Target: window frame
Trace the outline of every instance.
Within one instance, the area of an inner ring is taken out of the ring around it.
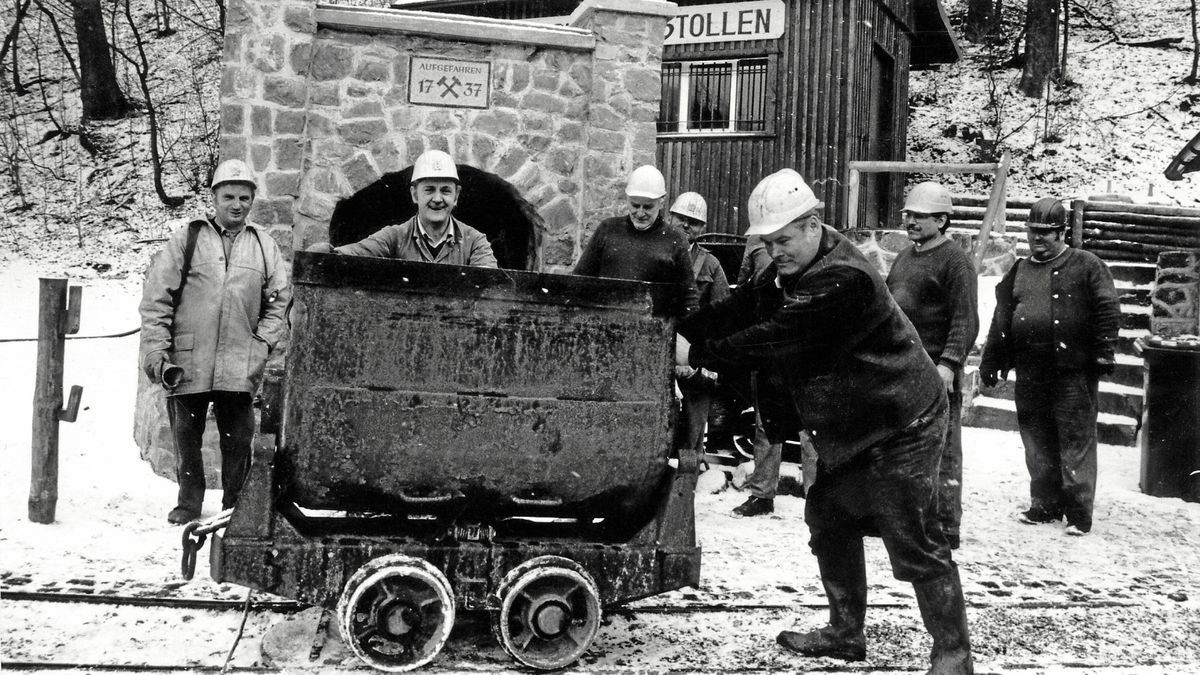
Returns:
[[[728,52],[713,51],[701,54],[689,54],[690,58],[673,58],[662,62],[664,73],[667,66],[679,65],[678,104],[674,130],[664,131],[659,127],[664,123],[656,120],[656,132],[658,138],[702,139],[706,138],[723,139],[734,137],[776,137],[776,91],[778,67],[778,53],[732,51]],[[730,117],[729,127],[721,129],[702,128],[694,129],[683,128],[689,123],[688,115],[692,102],[690,71],[693,66],[729,65],[731,74],[729,92]],[[737,130],[738,81],[739,65],[747,61],[765,61],[762,102],[764,130],[759,131]],[[660,99],[660,115],[662,103]]]

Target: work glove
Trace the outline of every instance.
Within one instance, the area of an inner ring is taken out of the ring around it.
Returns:
[[[1109,359],[1103,358],[1096,359],[1095,368],[1096,372],[1100,375],[1111,375],[1115,369],[1115,362]]]
[[[151,382],[156,383],[161,383],[161,374],[164,364],[167,360],[165,352],[158,352],[146,359],[143,365],[144,371]]]

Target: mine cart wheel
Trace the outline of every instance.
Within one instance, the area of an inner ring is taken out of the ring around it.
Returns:
[[[591,644],[599,628],[601,617],[599,593],[591,576],[578,564],[566,558],[555,556],[543,556],[529,560],[511,570],[500,584],[497,594],[500,601],[500,610],[493,627],[498,639],[505,650],[519,662],[535,669],[552,670],[565,667],[579,659]]]
[[[366,663],[378,669],[391,672],[407,671],[424,665],[434,659],[446,642],[455,620],[455,608],[451,586],[442,572],[425,560],[393,553],[372,560],[355,572],[347,582],[338,602],[337,615],[342,635],[350,649]]]

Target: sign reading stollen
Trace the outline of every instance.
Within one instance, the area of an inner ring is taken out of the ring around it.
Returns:
[[[679,6],[677,15],[668,20],[664,45],[777,39],[783,35],[787,14],[782,0],[751,0],[746,2],[727,3],[704,5]]]
[[[489,107],[490,91],[490,63],[484,62],[413,56],[410,60],[409,85],[409,102],[414,104],[450,107],[485,108]]]

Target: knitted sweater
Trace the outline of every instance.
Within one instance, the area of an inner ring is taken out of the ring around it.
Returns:
[[[977,305],[977,280],[974,268],[966,253],[952,241],[947,241],[931,249],[919,251],[913,246],[898,255],[887,278],[887,285],[897,303],[916,328],[925,349],[935,363],[942,363],[953,369],[962,368],[980,329]]]
[[[637,231],[627,216],[618,216],[602,221],[586,245],[573,273],[577,275],[673,284],[677,290],[676,316],[681,316],[698,308],[698,294],[689,253],[687,237],[679,230],[666,224],[661,218],[647,230]]]

